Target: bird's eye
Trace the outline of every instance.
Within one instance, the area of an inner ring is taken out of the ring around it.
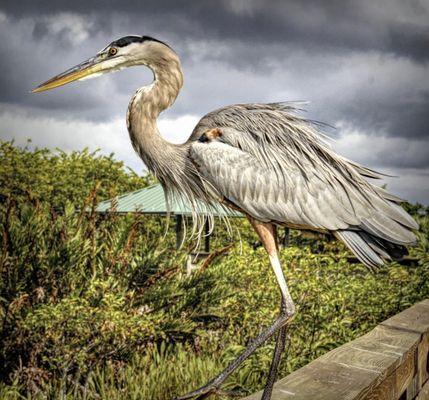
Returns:
[[[116,48],[113,47],[109,49],[109,55],[112,56],[116,55],[118,51]]]

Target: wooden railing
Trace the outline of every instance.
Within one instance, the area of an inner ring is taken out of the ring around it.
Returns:
[[[366,335],[333,350],[277,382],[273,391],[272,400],[335,400],[339,399],[350,400],[429,400],[429,300],[425,300],[386,320]],[[255,400],[260,399],[262,393],[259,392],[242,400]]]

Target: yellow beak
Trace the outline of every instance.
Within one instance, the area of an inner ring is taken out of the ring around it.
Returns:
[[[101,72],[103,68],[100,64],[101,59],[100,61],[99,57],[93,57],[74,67],[52,78],[38,86],[30,92],[35,93],[40,92],[52,89],[66,84],[74,81],[82,79]]]

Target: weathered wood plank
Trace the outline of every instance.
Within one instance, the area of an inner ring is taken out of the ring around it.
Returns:
[[[411,331],[416,332],[423,334],[429,331],[429,300],[425,300],[419,303],[418,303],[396,315],[381,323],[381,325],[386,326],[393,328]]]
[[[415,400],[429,400],[429,381],[427,381],[422,388],[419,393]]]
[[[415,365],[414,360],[416,356],[420,335],[412,332],[402,332],[381,326],[378,326],[371,332],[321,357],[321,359],[327,360],[345,367],[366,369],[375,371],[378,373],[368,385],[362,387],[361,382],[357,382],[358,389],[360,386],[360,394],[354,397],[356,399],[396,399],[408,387],[412,380],[415,373]],[[395,384],[391,389],[391,394],[387,395],[385,389],[373,392],[375,388],[388,378],[390,374]],[[374,392],[372,396],[368,394]]]
[[[421,388],[418,387],[418,376],[419,375],[415,374],[410,384],[407,388],[405,397],[404,395],[404,400],[406,396],[406,399],[407,400],[414,400],[418,394]]]
[[[394,394],[391,400],[399,399],[402,394],[413,384],[413,377],[417,374],[416,363],[416,359],[417,349],[412,348],[412,351],[409,351],[406,358],[398,367],[392,375],[396,376],[395,377],[395,382],[393,386],[393,390]],[[381,399],[384,397],[378,397]]]
[[[414,371],[414,360],[420,338],[419,334],[411,332],[403,332],[383,326],[379,326],[369,333],[328,353],[277,383],[272,399],[279,400],[293,398],[297,400],[304,399],[375,399],[395,399],[411,382]],[[388,396],[382,388],[369,398],[369,393],[390,375],[392,375],[390,379],[394,384],[389,385],[391,392]],[[252,400],[260,399],[261,393],[245,399]],[[397,374],[393,374],[401,364],[404,368]],[[405,364],[404,360],[411,360]]]
[[[353,400],[382,400],[414,399],[428,379],[427,362],[429,347],[429,301],[427,300],[413,306],[382,323],[369,333],[326,354],[304,367],[277,382],[274,388],[272,400],[284,400],[288,399],[301,400],[313,399],[318,400],[336,399]],[[255,400],[260,399],[262,391],[243,399],[247,400]]]
[[[404,361],[399,365],[397,369],[377,384],[369,388],[363,399],[368,400],[398,400],[410,386],[413,386],[413,378],[415,374],[415,352],[410,352]]]
[[[337,399],[354,399],[360,394],[362,384],[369,385],[379,373],[362,369],[340,366],[341,365],[316,360],[300,370],[296,373],[291,374],[288,379],[278,382],[273,392],[272,400],[277,400],[292,399],[297,400],[312,399],[316,400]],[[260,399],[262,393],[259,393],[255,396],[250,397],[247,399]]]
[[[422,335],[422,339],[419,345],[418,350],[418,362],[417,360],[418,368],[418,388],[421,388],[429,378],[429,359],[428,361],[429,353],[429,331]]]

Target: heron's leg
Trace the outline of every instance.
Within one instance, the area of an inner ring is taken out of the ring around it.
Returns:
[[[270,262],[276,276],[282,295],[282,300],[280,314],[276,319],[272,325],[267,328],[254,339],[250,343],[245,350],[218,375],[205,385],[198,389],[183,396],[175,398],[175,400],[185,400],[195,397],[202,399],[214,393],[218,393],[221,385],[251,354],[275,333],[280,330],[270,370],[268,381],[264,391],[263,400],[270,399],[272,389],[277,371],[277,366],[284,346],[286,331],[285,326],[294,314],[294,305],[291,297],[284,277],[281,268],[277,253],[277,249],[275,227],[271,224],[261,222],[248,218],[261,239],[264,246],[270,257]]]
[[[284,325],[288,322],[292,315],[286,316],[279,316],[270,327],[267,328],[249,344],[247,348],[217,376],[206,384],[200,388],[183,396],[176,397],[175,400],[184,400],[199,396],[198,399],[203,398],[210,394],[218,392],[221,385],[250,355]]]
[[[262,395],[261,400],[270,400],[274,384],[276,379],[279,363],[285,346],[287,329],[287,321],[294,315],[295,307],[292,299],[283,273],[278,255],[278,242],[276,229],[275,225],[269,224],[264,224],[258,221],[253,220],[249,218],[250,222],[261,239],[270,259],[270,263],[276,276],[277,281],[279,285],[281,293],[281,297],[280,316],[284,316],[287,320],[280,329],[277,335],[276,344],[271,364],[267,381]]]
[[[267,400],[271,399],[271,396],[274,384],[276,380],[278,370],[278,366],[283,352],[285,347],[287,328],[287,324],[284,324],[280,329],[277,335],[276,344],[273,356],[270,367],[268,378],[262,395],[261,400]],[[282,298],[282,306],[285,304]]]

